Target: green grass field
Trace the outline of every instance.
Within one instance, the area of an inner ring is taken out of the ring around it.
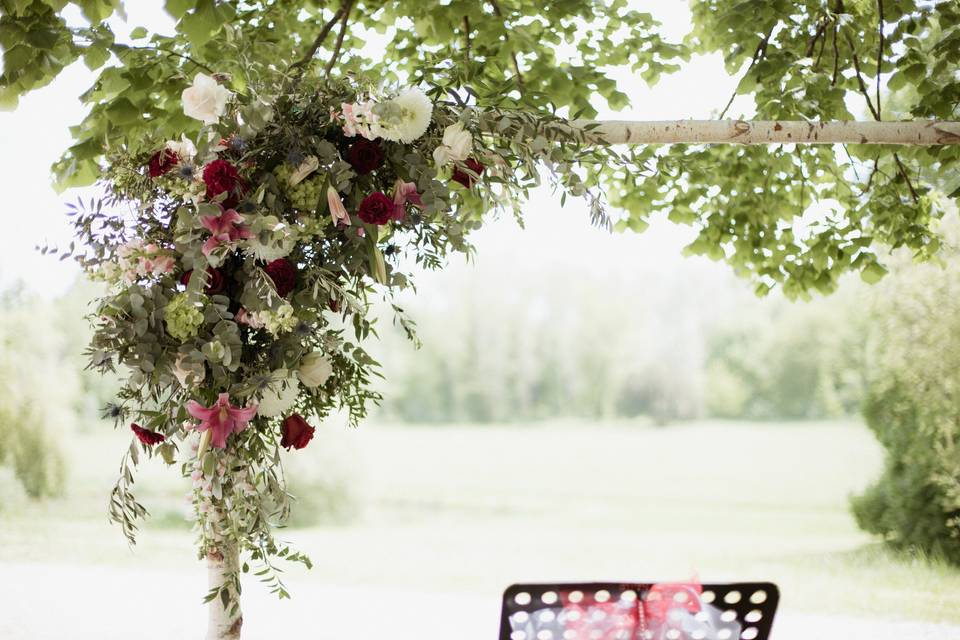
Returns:
[[[307,450],[287,454],[288,476],[305,497],[300,522],[315,521],[312,509],[329,498],[320,487],[343,486],[331,502],[350,506],[322,523],[283,532],[316,562],[312,573],[291,572],[294,579],[339,585],[493,595],[515,581],[619,579],[773,580],[781,585],[785,611],[960,623],[960,572],[927,560],[894,555],[857,529],[847,509],[847,498],[873,479],[881,466],[881,451],[865,428],[855,423],[776,424],[703,422],[659,428],[634,423],[403,427],[373,424],[354,431],[325,425]],[[70,436],[71,473],[67,496],[60,500],[0,513],[0,562],[85,563],[136,568],[189,566],[193,560],[191,536],[181,517],[185,484],[157,462],[146,465],[138,481],[142,499],[153,513],[133,554],[128,552],[119,529],[106,524],[105,497],[128,436],[106,430]]]

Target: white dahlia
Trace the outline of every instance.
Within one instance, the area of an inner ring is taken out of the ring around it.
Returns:
[[[431,121],[433,107],[428,97],[420,90],[416,88],[411,88],[402,92],[394,98],[378,106],[380,118],[375,127],[380,136],[388,140],[401,142],[407,144],[421,137],[426,131]]]
[[[282,415],[288,412],[296,402],[300,389],[300,382],[294,377],[288,376],[286,371],[278,370],[273,373],[274,381],[260,394],[258,406],[258,415],[266,417],[274,417]]]

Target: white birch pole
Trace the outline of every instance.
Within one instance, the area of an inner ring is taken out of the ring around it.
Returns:
[[[239,594],[233,594],[236,599],[236,609],[226,609],[218,596],[208,603],[208,629],[206,640],[238,640],[241,636],[242,616],[239,606]],[[222,586],[236,574],[239,568],[239,553],[237,545],[224,545],[223,548],[213,549],[207,554],[208,584],[211,590]]]
[[[558,129],[576,132],[585,136],[586,140],[600,144],[828,144],[944,145],[960,144],[960,122],[932,121],[841,121],[819,122],[793,121],[695,120],[653,121],[601,121],[575,120],[566,125],[552,125]]]

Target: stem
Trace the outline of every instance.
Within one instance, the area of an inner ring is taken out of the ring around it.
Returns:
[[[212,599],[208,605],[208,630],[206,640],[239,640],[243,621],[239,603],[239,595],[232,584],[239,572],[239,553],[237,545],[226,545],[219,549],[212,549],[207,553],[208,584],[210,589],[227,589],[232,594],[226,608],[219,596]]]
[[[465,41],[465,61],[467,69],[469,70],[471,41],[470,36],[470,26],[469,17],[465,15],[463,18],[463,25]]]
[[[518,86],[522,89],[523,87],[523,78],[519,66],[517,56],[515,52],[511,52],[512,62],[516,77]],[[490,0],[490,3],[496,16],[503,18],[503,15],[497,0]]]
[[[859,58],[853,41],[849,33],[845,32],[845,38],[851,51],[852,60],[854,64],[855,74],[860,92],[862,93],[866,101],[868,107],[875,120],[880,120],[880,114],[873,104],[870,97],[869,92],[862,76]],[[837,0],[836,5],[836,13],[845,13],[845,6],[843,0]],[[878,78],[879,76],[879,68],[878,70]]]
[[[884,47],[884,9],[883,0],[877,0],[879,17],[879,24],[878,28],[879,36],[879,43],[877,55],[876,90],[876,103],[878,119],[882,113],[881,102],[881,71]]]
[[[187,55],[182,54],[160,47],[122,45],[116,45],[112,48],[119,56],[123,50],[142,50],[159,51],[171,56],[179,58],[189,62],[195,65],[199,68],[206,70],[212,75],[217,73],[214,69],[198,61]]]
[[[839,51],[838,40],[839,24],[835,20],[834,24],[832,45],[833,44],[834,61],[831,85],[832,87],[836,86],[839,73]]]
[[[752,57],[751,62],[744,76],[745,78],[747,76],[759,60],[765,55],[769,40],[774,30],[771,27],[771,31],[764,36],[759,43]],[[738,94],[737,90],[735,89],[728,102],[720,114],[718,119],[723,119]]]
[[[333,27],[341,18],[345,10],[345,6],[341,6],[341,8],[335,13],[330,21],[326,23],[311,45],[311,47],[305,55],[291,66],[291,70],[298,68],[300,75],[312,59]]]
[[[860,92],[864,95],[868,108],[875,119],[880,121],[880,114],[874,106],[872,102],[866,85],[862,77],[859,59],[852,39],[849,34],[845,34],[847,42],[850,47],[854,64],[856,77]]]
[[[329,76],[340,54],[347,27],[350,11],[353,5],[354,0],[347,0],[342,8],[342,13],[338,35],[332,55],[325,68],[325,77]]]
[[[817,42],[824,33],[827,25],[826,19],[821,19],[813,36],[809,42],[806,50],[805,57],[812,58],[816,47]]]
[[[911,182],[907,170],[900,159],[898,154],[894,152],[894,158],[900,174],[904,179],[914,202],[919,202],[919,196]]]

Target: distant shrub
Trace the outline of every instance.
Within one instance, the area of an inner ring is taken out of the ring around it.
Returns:
[[[67,344],[63,333],[57,329],[56,303],[46,303],[26,298],[15,291],[0,292],[0,464],[10,468],[28,496],[38,498],[58,495],[63,490],[65,479],[65,462],[59,446],[60,438],[54,438],[53,434],[62,434],[73,426],[80,369],[64,364],[71,362],[66,353]]]
[[[65,466],[63,457],[58,447],[50,439],[36,413],[29,404],[25,404],[12,412],[10,407],[0,406],[0,463],[10,466],[26,494],[32,498],[41,498],[59,495],[63,490],[65,478]]]
[[[862,294],[856,286],[847,286],[843,293],[810,302],[765,301],[761,304],[753,302],[725,325],[715,329],[708,344],[704,399],[708,415],[725,418],[774,419],[802,420],[840,417],[855,414],[859,407],[863,390],[864,327],[857,299]]]
[[[883,536],[894,546],[917,548],[960,565],[960,272],[954,255],[950,268],[942,269],[929,265],[914,267],[893,278],[876,292],[877,301],[874,313],[878,323],[871,341],[870,375],[864,408],[865,420],[886,450],[885,470],[875,484],[852,501],[852,510],[861,528]]]

